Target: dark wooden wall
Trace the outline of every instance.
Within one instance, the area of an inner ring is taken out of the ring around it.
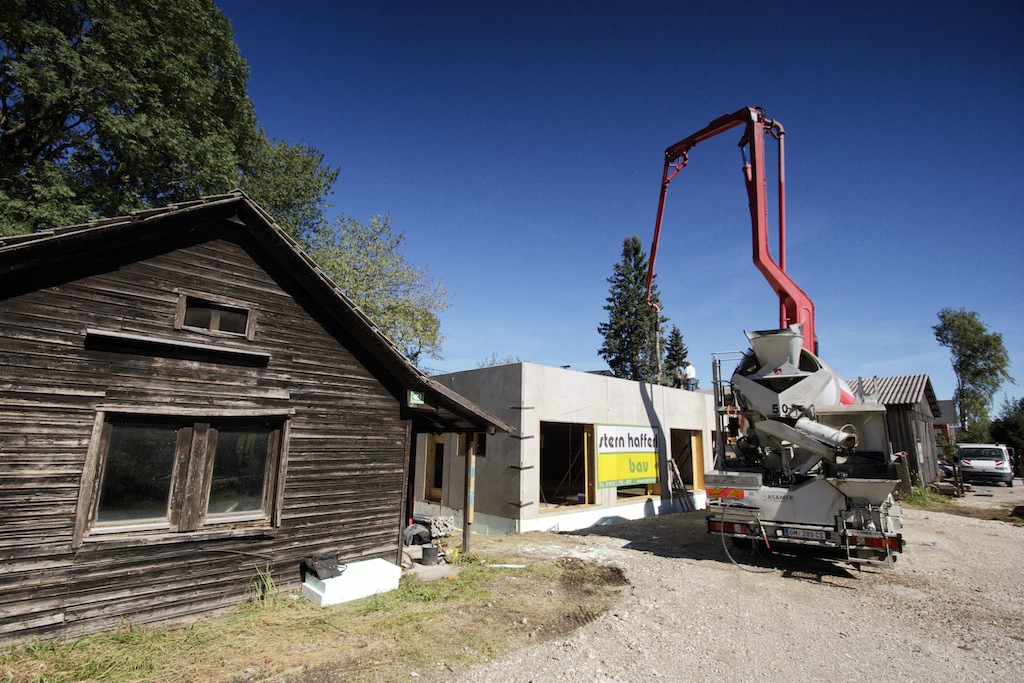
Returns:
[[[301,558],[313,552],[338,551],[345,562],[378,557],[398,559],[407,440],[398,400],[340,339],[366,332],[342,329],[282,270],[269,274],[275,261],[234,241],[219,239],[132,261],[121,253],[119,264],[103,256],[102,271],[63,282],[60,274],[50,273],[48,286],[10,296],[0,290],[0,643],[29,635],[77,635],[119,625],[124,620],[139,623],[189,616],[239,601],[254,584],[259,570],[271,567],[280,583],[297,584]],[[214,408],[291,411],[281,525],[270,532],[154,534],[101,541],[89,536],[76,550],[73,539],[79,488],[98,406],[119,407],[176,406],[193,411]],[[257,304],[255,339],[219,341],[202,334],[173,329],[178,287]],[[244,348],[269,355],[269,363],[252,366],[86,347],[86,330],[90,328]]]
[[[904,451],[908,453],[909,468],[918,473],[920,481],[915,480],[912,484],[926,486],[938,478],[937,463],[938,454],[935,444],[935,434],[932,424],[933,418],[926,402],[917,404],[887,405],[887,425],[894,452]]]

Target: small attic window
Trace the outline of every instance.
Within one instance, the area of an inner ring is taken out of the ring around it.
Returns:
[[[180,293],[175,320],[175,329],[183,329],[208,333],[221,336],[238,336],[252,340],[255,318],[254,306],[207,295],[188,293]]]
[[[237,309],[193,299],[187,300],[184,326],[236,334],[244,334],[247,326],[248,310]]]

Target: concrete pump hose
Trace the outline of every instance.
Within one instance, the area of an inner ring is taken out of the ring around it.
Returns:
[[[727,503],[722,506],[722,513],[720,519],[720,532],[723,548],[730,562],[742,570],[752,573],[771,573],[777,571],[775,567],[755,569],[744,566],[735,560],[729,550],[725,534],[725,517],[726,509],[732,506],[732,504]],[[766,536],[762,526],[758,517],[758,524],[761,529],[762,536]],[[721,498],[718,503],[722,504]]]

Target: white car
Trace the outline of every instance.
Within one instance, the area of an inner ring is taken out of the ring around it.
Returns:
[[[1009,451],[1006,446],[995,444],[976,444],[964,443],[958,445],[958,455],[960,468],[964,481],[1004,482],[1009,487],[1013,487],[1013,476],[1012,461]]]

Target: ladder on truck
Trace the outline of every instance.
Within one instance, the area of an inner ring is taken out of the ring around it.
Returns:
[[[883,541],[881,545],[885,550],[885,559],[877,559],[857,557],[851,553],[852,546],[850,542],[851,535],[856,537],[863,538],[869,535],[877,537],[877,532],[868,532],[862,529],[853,529],[848,527],[844,516],[841,516],[840,523],[840,531],[843,544],[846,554],[847,562],[859,567],[860,564],[886,566],[891,568],[895,562],[894,556],[885,537],[885,533],[881,534]]]

